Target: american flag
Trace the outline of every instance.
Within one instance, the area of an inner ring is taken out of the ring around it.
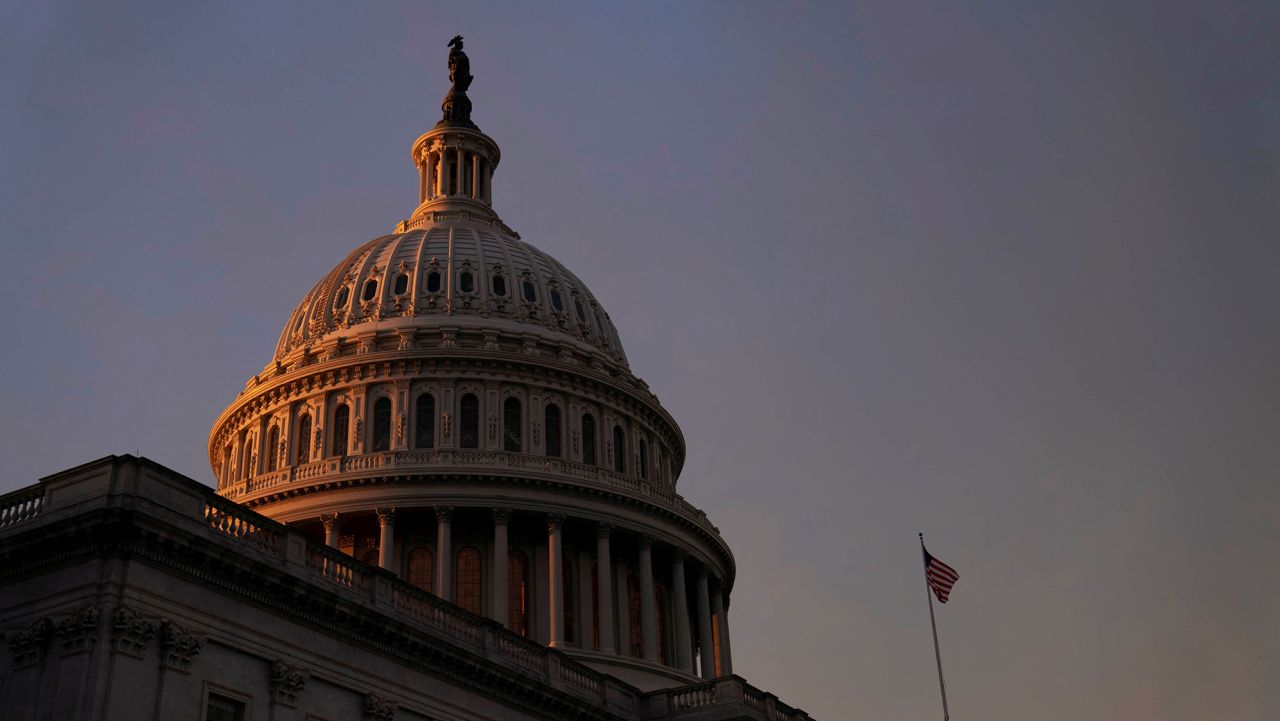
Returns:
[[[957,572],[948,565],[933,557],[922,547],[927,582],[940,603],[946,603],[952,588],[959,577]]]

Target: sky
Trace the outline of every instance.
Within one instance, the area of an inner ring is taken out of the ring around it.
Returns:
[[[730,615],[736,673],[819,719],[941,719],[917,533],[961,575],[949,603],[936,609],[952,719],[1271,720],[1280,706],[1280,323],[1280,4],[1151,2],[539,3],[0,3],[0,301],[8,322],[0,353],[0,493],[106,454],[137,452],[210,484],[206,439],[214,418],[270,359],[280,327],[308,288],[359,243],[392,230],[417,201],[409,144],[438,119],[449,37],[462,33],[472,63],[474,120],[504,148],[493,197],[504,221],[586,281],[615,321],[632,365],[683,427],[689,450],[678,490],[712,517],[738,558]]]

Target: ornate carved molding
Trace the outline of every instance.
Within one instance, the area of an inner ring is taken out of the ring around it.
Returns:
[[[156,632],[156,626],[152,623],[140,612],[127,606],[119,606],[113,614],[111,646],[113,653],[120,653],[141,659],[145,654],[147,645]]]
[[[393,721],[399,705],[375,693],[368,693],[365,698],[363,707],[364,721]]]
[[[547,527],[549,532],[560,531],[566,518],[565,514],[557,513],[549,513],[546,517]]]
[[[614,524],[607,522],[599,522],[596,527],[597,538],[609,538],[614,530]]]
[[[340,514],[335,512],[333,513],[321,514],[320,519],[326,534],[331,533],[336,526]]]
[[[83,652],[90,649],[97,638],[97,629],[99,614],[98,609],[90,605],[84,605],[75,609],[67,616],[61,618],[54,622],[55,631],[60,642],[63,656]]]
[[[396,509],[393,505],[392,507],[375,507],[375,512],[377,516],[380,527],[389,526],[394,526]]]
[[[279,659],[272,663],[270,685],[272,702],[292,708],[296,706],[297,698],[302,691],[311,674],[309,670]]]
[[[508,524],[513,510],[508,507],[491,508],[491,518],[495,524],[504,525]]]
[[[438,522],[450,522],[453,514],[454,508],[450,506],[437,506],[433,509]]]
[[[53,624],[46,616],[29,622],[20,629],[9,634],[8,639],[10,650],[14,656],[14,669],[42,664],[45,658],[49,639],[53,631]]]
[[[202,649],[206,641],[206,637],[190,628],[166,619],[161,621],[163,661],[167,668],[186,674],[190,674],[190,668],[195,658]]]

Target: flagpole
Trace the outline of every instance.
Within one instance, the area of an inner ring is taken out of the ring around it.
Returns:
[[[927,567],[925,573],[926,589],[933,639],[942,704],[944,713],[944,721],[949,721],[949,714],[938,641],[934,611],[932,601],[932,594],[928,582]],[[922,555],[922,561],[926,552],[923,543],[923,534],[919,533]]]

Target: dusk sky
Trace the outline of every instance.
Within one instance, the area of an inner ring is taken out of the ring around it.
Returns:
[[[409,144],[439,118],[449,37],[464,34],[472,68],[473,120],[503,148],[493,203],[509,226],[575,271],[612,315],[634,370],[681,424],[690,452],[677,489],[716,522],[738,559],[730,615],[735,672],[823,721],[942,719],[917,535],[961,575],[949,603],[936,609],[953,720],[1275,720],[1280,693],[1280,3],[925,2],[634,4],[221,3],[7,2],[0,6],[0,298],[8,322],[0,352],[0,493],[107,454],[136,452],[212,485],[206,442],[213,420],[268,361],[287,316],[311,286],[358,244],[392,230],[418,198]]]

